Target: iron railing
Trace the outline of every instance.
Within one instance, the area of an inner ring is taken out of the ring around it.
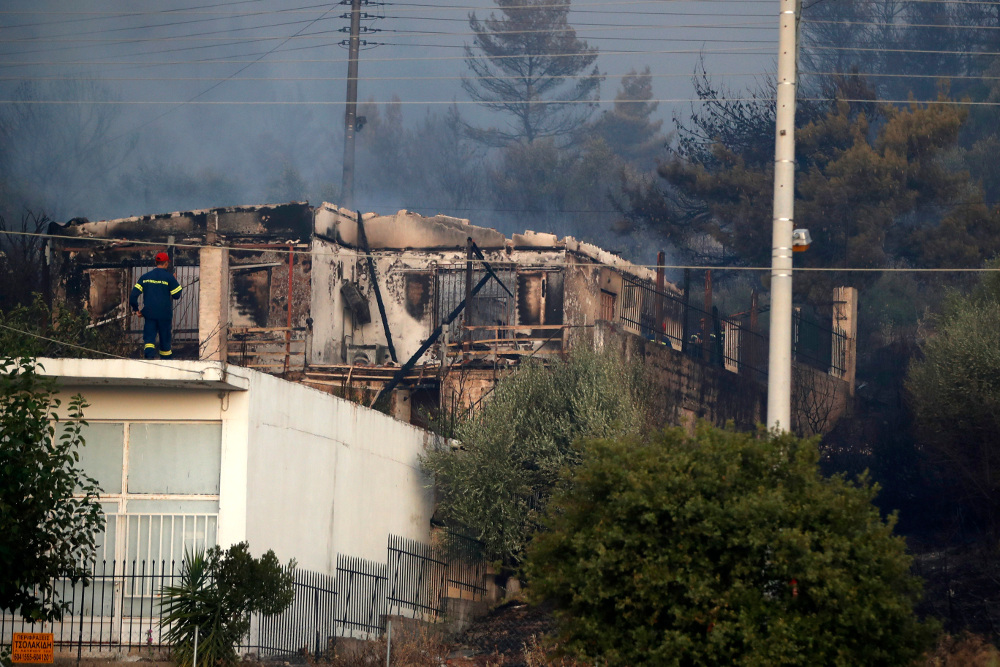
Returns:
[[[431,546],[390,534],[388,545],[388,579],[387,600],[390,612],[394,609],[400,614],[407,608],[412,615],[436,619],[440,613],[447,579],[448,562],[435,557]]]
[[[690,355],[742,375],[747,375],[759,381],[766,381],[768,369],[768,338],[744,322],[742,318],[724,318],[714,309],[710,312],[686,302],[673,294],[658,291],[651,282],[623,275],[623,285],[614,316],[625,328],[649,340],[658,340]],[[795,318],[793,359],[840,377],[846,372],[849,341],[844,332],[833,327],[831,322],[815,322],[797,312]],[[658,332],[658,318],[662,323]]]
[[[477,325],[498,325],[505,328],[515,323],[516,299],[510,295],[517,293],[517,276],[516,265],[509,263],[498,263],[492,266],[494,273],[503,283],[503,287],[495,280],[488,281],[473,298],[462,321],[466,324]],[[467,274],[466,264],[439,265],[435,271],[434,309],[435,317],[435,325],[442,323],[446,318],[465,298]],[[485,269],[478,264],[473,267],[471,279],[474,286],[486,275]],[[486,329],[471,331],[472,340],[491,338],[492,332]],[[513,336],[508,331],[508,338]]]
[[[227,361],[244,367],[259,369],[272,374],[286,373],[290,370],[302,370],[306,367],[307,327],[230,327],[228,331]],[[213,352],[207,349],[206,353]]]
[[[485,588],[487,561],[483,543],[476,539],[459,533],[448,532],[444,546],[445,554],[443,558],[448,562],[447,573],[448,596],[463,598],[481,599],[487,592]]]
[[[199,318],[200,266],[175,266],[171,269],[182,287],[181,296],[173,305],[172,340],[179,342],[197,342],[199,334]],[[151,265],[130,267],[127,269],[129,278],[128,289],[131,290],[141,276],[156,267]],[[134,313],[130,315],[128,323],[129,333],[138,338],[142,335],[144,323],[140,316]]]
[[[250,632],[245,644],[238,648],[243,652],[251,652],[259,656],[290,654],[301,652],[321,655],[329,651],[338,636],[343,636],[343,629],[338,630],[338,620],[336,611],[337,589],[336,577],[320,573],[294,569],[295,596],[290,606],[280,614],[268,616],[256,615],[251,618]]]
[[[338,554],[336,576],[296,569],[294,573],[294,600],[283,613],[271,616],[251,615],[250,632],[236,649],[262,656],[301,653],[324,654],[338,637],[379,635],[385,631],[386,615],[404,615],[425,620],[438,620],[443,612],[443,599],[456,588],[467,592],[459,597],[481,598],[485,591],[485,561],[477,541],[461,536],[463,547],[445,553],[418,542],[390,534],[385,563]],[[68,605],[62,621],[29,623],[16,614],[0,613],[0,645],[9,645],[13,632],[52,632],[56,646],[95,653],[170,649],[164,642],[169,626],[163,619],[162,589],[180,582],[184,561],[101,561],[93,563],[87,585],[63,579],[53,580],[52,600]]]

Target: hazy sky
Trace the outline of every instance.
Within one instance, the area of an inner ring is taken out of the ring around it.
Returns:
[[[127,161],[180,161],[194,171],[204,168],[264,178],[276,165],[252,163],[275,160],[274,155],[295,155],[296,166],[312,181],[339,184],[347,51],[340,41],[347,39],[349,5],[290,0],[170,0],[165,2],[106,0],[6,0],[0,10],[0,88],[6,101],[25,80],[38,86],[37,98],[49,101],[118,101],[111,142],[136,141]],[[598,67],[607,77],[600,93],[607,109],[623,73],[649,65],[654,76],[654,94],[662,100],[683,100],[693,96],[690,76],[703,56],[708,72],[734,92],[773,75],[776,49],[778,3],[749,0],[702,0],[695,2],[660,0],[573,0],[570,18],[580,37],[599,49]],[[429,111],[440,113],[453,101],[468,116],[480,114],[459,85],[465,70],[463,44],[471,42],[467,18],[472,11],[484,19],[494,7],[487,0],[420,0],[366,4],[362,10],[374,18],[362,22],[371,30],[360,63],[359,99],[385,102],[398,95],[411,122]],[[687,116],[689,103],[664,101],[658,111],[668,130],[673,115]],[[150,211],[119,210],[95,200],[94,209],[78,213],[92,218]]]

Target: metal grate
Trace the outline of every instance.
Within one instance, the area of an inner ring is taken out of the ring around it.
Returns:
[[[468,325],[508,326],[514,324],[515,300],[496,280],[489,280],[473,298],[471,307],[468,313],[469,319],[460,319],[455,321]],[[439,266],[435,273],[435,325],[440,324],[465,299],[466,277],[465,264]],[[511,293],[516,295],[516,265],[512,264],[491,265],[496,274]],[[477,284],[487,273],[480,267],[472,270],[472,285]],[[471,332],[473,340],[492,337],[492,333],[485,330]]]
[[[427,620],[439,620],[444,596],[480,599],[485,594],[486,561],[480,541],[453,533],[448,535],[447,556],[419,542],[390,534],[385,563],[338,555],[336,576],[296,569],[294,573],[295,598],[288,609],[276,616],[252,615],[250,632],[237,649],[256,653],[259,657],[300,653],[327,654],[336,638],[379,635],[384,631],[386,615],[408,611],[409,615]],[[0,644],[9,643],[13,632],[53,632],[57,645],[100,652],[130,649],[135,652],[163,647],[167,628],[163,622],[162,589],[180,582],[183,560],[134,559],[130,560],[99,560],[92,565],[89,585],[62,579],[54,579],[54,599],[67,601],[69,612],[62,621],[32,624],[21,619],[16,611],[0,613]]]
[[[174,303],[173,312],[173,340],[180,342],[198,341],[199,329],[199,306],[200,266],[174,266],[173,271],[179,283],[182,287],[181,298]],[[155,268],[154,266],[138,266],[129,268],[129,291],[143,274]],[[129,333],[141,337],[143,329],[143,318],[135,314],[131,314],[129,320]]]

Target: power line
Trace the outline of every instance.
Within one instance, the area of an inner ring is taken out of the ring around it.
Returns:
[[[601,51],[600,56],[686,54],[771,54],[770,51],[757,51],[749,49],[697,49],[629,50]],[[99,65],[135,65],[136,63],[121,61],[0,61],[0,65],[6,66]],[[137,64],[147,66],[194,65],[255,63],[260,60],[242,60],[225,58],[188,61],[151,61]],[[368,58],[365,62],[397,62],[466,60],[464,56],[427,56],[417,57]],[[272,60],[270,64],[298,64],[345,63],[345,59],[306,59]],[[497,56],[493,59],[505,59],[539,57],[555,58],[566,57],[578,57],[577,53],[542,53],[505,56]],[[242,57],[247,57],[258,54],[246,54]],[[301,49],[288,49],[283,52]],[[276,49],[262,55],[277,51]]]
[[[96,20],[105,20],[109,18],[123,18],[131,16],[169,14],[187,11],[183,9],[169,9],[144,12],[107,12],[110,16],[101,16],[49,22],[39,22],[28,24],[21,24],[10,26],[0,26],[0,29],[11,29],[29,27],[35,27],[58,24],[82,22]],[[49,12],[26,10],[3,10],[0,14],[57,14],[64,15],[95,14],[106,14],[98,12],[75,12],[55,11]],[[260,2],[265,0],[235,0],[233,1],[207,5],[203,5],[202,8],[207,8]]]
[[[339,106],[346,103],[342,101],[327,101],[323,100],[309,101],[287,100],[190,100],[186,101],[166,100],[30,100],[0,99],[0,104],[18,105],[91,105],[110,106],[123,105],[144,106],[168,104],[181,105],[222,106],[311,106]],[[630,103],[682,103],[715,102],[719,100],[696,98],[663,98],[659,99],[567,100],[531,100],[530,105],[554,105]],[[366,104],[387,105],[453,105],[482,104],[475,100],[398,100],[380,101],[367,101]],[[756,101],[774,101],[769,98],[754,98],[727,98],[727,101],[751,102]],[[529,104],[524,100],[491,100],[490,104],[513,104],[520,103]],[[804,101],[829,101],[835,98],[817,98]],[[876,100],[843,100],[846,101],[873,102]],[[927,103],[919,100],[915,103]]]
[[[843,273],[848,272],[873,273],[983,273],[1000,272],[1000,267],[794,267],[795,272]],[[348,256],[357,259],[378,258],[390,253],[395,256],[420,258],[427,256],[427,252],[412,250],[385,250],[383,254],[375,252],[365,253],[346,248],[333,252],[325,252],[312,249],[292,249],[276,247],[263,250],[259,248],[241,248],[233,246],[225,248],[230,252],[260,253],[264,251],[279,254],[308,255],[312,257],[335,257]],[[76,241],[143,246],[198,249],[203,248],[221,248],[217,245],[189,243],[169,243],[118,238],[73,237],[54,234],[0,230],[0,234],[59,239],[69,242]],[[653,269],[661,267],[672,270],[755,271],[770,272],[773,267],[767,266],[694,265],[688,264],[639,264],[622,259],[631,267]],[[591,260],[586,261],[555,260],[545,262],[545,266],[602,266],[623,268],[620,263]],[[490,261],[473,259],[468,261],[478,264]],[[464,253],[464,248],[455,248],[454,253]],[[463,264],[466,260],[464,256],[459,258]]]
[[[821,72],[799,71],[799,75],[822,76],[859,77],[864,78],[868,77],[887,78],[922,78],[939,80],[944,79],[973,80],[1000,80],[1000,76],[980,75],[960,75],[938,74],[912,74],[890,73],[862,72]]]
[[[194,370],[181,368],[172,364],[158,363],[152,360],[131,358],[87,347],[72,343],[61,341],[32,332],[19,329],[0,323],[0,328],[15,332],[62,346],[105,356],[111,358],[139,362],[154,366],[162,367],[202,376],[204,372]]]
[[[0,76],[0,81],[212,81],[228,79],[234,81],[267,81],[271,82],[326,81],[346,81],[347,77],[195,77],[108,77],[96,76],[90,77],[68,76]],[[359,77],[358,81],[420,81],[443,80],[515,80],[523,77],[512,75],[482,76],[466,75],[451,75],[449,76],[421,76]],[[651,73],[634,72],[612,74],[602,73],[601,76],[610,79],[618,79],[628,76],[647,76],[651,78],[690,78],[692,73]],[[725,77],[773,77],[775,72],[713,72],[712,76]],[[572,75],[544,75],[534,78],[537,80],[590,78],[590,74],[576,74]],[[814,72],[808,74],[830,75],[839,73]],[[963,78],[1000,78],[1000,77],[977,77],[972,76]],[[932,76],[930,75],[898,75],[902,76]],[[877,76],[895,76],[886,74]]]
[[[563,29],[544,29],[487,31],[483,33],[472,31],[427,31],[394,29],[380,31],[410,34],[422,34],[444,36],[476,36],[480,34],[499,35],[544,34],[553,34],[563,32],[579,32],[578,26],[584,26],[590,31],[708,29],[712,30],[757,28],[768,29],[778,29],[769,22],[756,23],[706,24],[683,24],[679,25],[641,24],[574,23],[574,25]],[[296,21],[285,23],[264,25],[170,36],[98,38],[75,37],[69,38],[40,36],[36,37],[5,39],[4,43],[9,44],[42,42],[47,43],[91,43],[95,45],[140,43],[226,40],[234,38],[216,36],[241,31],[269,29],[281,26],[317,22]],[[332,32],[340,32],[340,30],[328,30],[319,32],[296,35],[288,39],[298,41],[320,38]],[[286,39],[280,36],[254,37],[242,41],[250,42]],[[340,17],[329,17],[323,20],[332,20]],[[91,48],[89,45],[72,48]],[[429,19],[437,21],[442,19]]]
[[[257,37],[232,41],[232,37],[221,43],[162,50],[132,54],[142,56],[156,54],[200,50],[255,43],[284,40],[282,44],[292,40],[309,39],[329,39],[329,35],[341,32],[338,28],[289,38],[281,37]],[[773,44],[775,40],[761,40],[726,38],[671,38],[667,41],[662,37],[604,36],[578,35],[580,39],[594,41],[655,41],[737,44]],[[414,31],[390,29],[379,29],[378,32],[418,38],[434,36],[470,36],[476,33],[453,33],[433,31]],[[101,43],[85,45],[23,51],[3,52],[0,56],[19,56],[29,54],[104,47]],[[174,38],[167,37],[116,41],[114,46],[142,42],[198,41],[206,38]],[[397,43],[391,45],[443,48],[454,48],[463,49],[467,47],[457,44],[439,44],[419,43],[415,44]],[[318,47],[341,45],[339,41],[329,42]],[[663,28],[652,25],[651,29]],[[614,32],[615,27],[606,29]],[[547,32],[545,31],[523,31],[527,32]],[[218,38],[223,41],[228,38]]]
[[[247,64],[235,72],[229,77],[210,86],[185,102],[183,102],[124,133],[105,141],[99,148],[125,137],[159,120],[182,106],[193,103],[200,104],[197,99],[217,88],[230,79],[244,71],[257,62],[258,62],[285,43],[286,42],[282,42],[269,52],[263,54],[255,60]],[[299,30],[300,33],[311,25],[326,16],[332,9],[332,7],[311,23]]]
[[[127,81],[170,82],[199,81],[203,82],[225,80],[237,81],[292,82],[345,82],[348,77],[304,77],[300,76],[256,77],[166,77],[153,76],[117,77],[94,76],[90,77],[72,76],[0,76],[0,81],[100,81],[104,82]],[[1000,76],[944,74],[913,74],[841,71],[799,71],[799,76],[830,76],[871,78],[897,78],[979,80],[985,81],[1000,80]],[[444,76],[362,76],[357,80],[366,82],[383,81],[458,81],[465,79],[472,80],[515,80],[523,78],[515,75],[482,76],[464,75]],[[651,73],[647,75],[640,72],[602,73],[602,77],[612,80],[635,75],[648,76],[653,79],[664,78],[691,78],[691,73]],[[775,72],[723,72],[712,72],[712,77],[743,77],[774,78]],[[535,78],[539,80],[558,79],[572,80],[590,78],[590,74],[546,75]]]
[[[242,100],[198,101],[191,100],[184,102],[165,100],[30,100],[0,99],[0,104],[47,105],[94,105],[107,106],[124,105],[147,106],[164,104],[218,106],[343,106],[343,101]],[[726,98],[722,100],[710,98],[666,98],[644,99],[577,100],[531,100],[532,105],[592,105],[619,103],[670,103],[775,102],[773,97],[758,97]],[[836,101],[862,104],[972,106],[994,107],[1000,106],[1000,102],[952,100],[875,99],[832,97],[796,98],[801,102],[832,102]],[[391,100],[385,101],[373,100],[365,103],[379,105],[459,105],[482,104],[475,100]],[[489,102],[493,104],[528,104],[523,100],[500,100]]]
[[[936,24],[924,24],[898,23],[871,21],[829,20],[802,19],[800,22],[804,24],[854,25],[878,27],[947,29],[958,30],[1000,30],[1000,26],[970,25]]]
[[[864,52],[899,53],[939,55],[956,55],[966,57],[974,56],[978,57],[987,56],[1000,56],[1000,52],[994,51],[965,51],[943,50],[917,49],[899,49],[880,47],[827,46],[821,45],[809,47],[816,50],[849,51]]]

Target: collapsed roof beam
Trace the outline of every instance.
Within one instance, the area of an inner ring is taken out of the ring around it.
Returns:
[[[437,326],[431,334],[418,349],[400,368],[374,398],[369,407],[373,407],[384,395],[388,395],[414,366],[419,358],[437,341],[444,327],[448,325],[458,317],[466,306],[466,299],[463,299],[445,319],[442,323]],[[473,297],[490,281],[492,277],[488,274],[483,276],[470,292]]]
[[[467,306],[467,299],[463,299],[442,323],[438,325],[428,338],[412,356],[407,360],[380,391],[371,402],[370,407],[374,406],[384,395],[388,395],[400,382],[413,367],[421,356],[436,342],[444,327],[448,325],[458,317]],[[496,274],[472,239],[468,237],[467,241],[474,253],[484,266],[486,273],[472,289],[469,295],[469,300],[477,294],[491,279],[495,280],[513,299],[514,295],[510,290]],[[359,212],[359,229],[363,229]],[[367,248],[367,242],[365,238],[364,243]],[[385,317],[383,309],[383,322]],[[381,310],[381,300],[379,302]]]
[[[391,358],[394,363],[398,363],[396,352],[393,344],[386,311],[377,278],[372,254],[368,243],[361,211],[357,211],[357,218],[358,238],[359,244],[366,257],[368,271],[370,280],[374,289],[377,302]]]
[[[495,279],[500,286],[504,289],[511,298],[515,298],[513,293],[511,291],[496,274],[490,265],[486,260],[483,254],[470,236],[468,240],[474,253],[479,260],[481,260],[483,266],[488,275]]]

